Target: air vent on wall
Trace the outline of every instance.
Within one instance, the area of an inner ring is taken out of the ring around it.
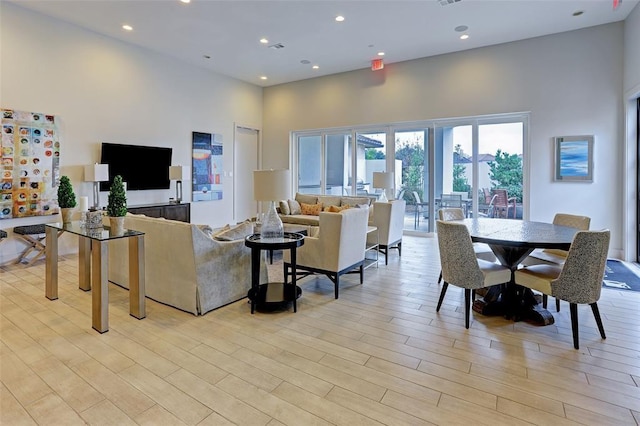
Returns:
[[[440,5],[443,6],[448,6],[446,5],[457,3],[461,1],[462,0],[437,0]]]
[[[276,50],[281,49],[285,47],[284,45],[280,43],[278,43],[268,46],[270,48]]]

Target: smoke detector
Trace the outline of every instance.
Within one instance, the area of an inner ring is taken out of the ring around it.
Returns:
[[[438,2],[441,6],[445,6],[456,3],[460,2],[462,0],[437,0]]]
[[[276,43],[269,46],[268,47],[275,50],[281,49],[285,47],[284,45],[280,43]]]

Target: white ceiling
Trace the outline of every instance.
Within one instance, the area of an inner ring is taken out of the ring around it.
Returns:
[[[384,60],[386,64],[567,31],[624,20],[640,0],[623,0],[617,9],[613,10],[613,0],[464,0],[444,6],[437,0],[361,0],[339,1],[299,0],[260,1],[230,0],[193,0],[188,5],[176,0],[10,0],[15,4],[89,29],[98,33],[162,53],[204,68],[261,86],[267,86],[369,67],[379,50],[386,52]],[[462,41],[454,28],[461,25],[468,26],[469,39]],[[267,37],[269,45],[281,43],[285,48],[274,49],[258,42],[261,37]],[[133,26],[134,31],[126,32],[120,27],[125,23]],[[345,15],[345,22],[335,22],[336,15]],[[572,16],[575,11],[584,11],[580,17]],[[311,68],[312,64],[320,65],[318,71]]]

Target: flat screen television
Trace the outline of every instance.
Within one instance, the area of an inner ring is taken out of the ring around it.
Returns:
[[[109,181],[100,183],[100,191],[109,191],[115,175],[121,175],[127,186],[127,190],[141,190],[170,189],[169,170],[172,158],[172,148],[110,143],[103,142],[101,148],[101,155],[100,164],[109,164]]]

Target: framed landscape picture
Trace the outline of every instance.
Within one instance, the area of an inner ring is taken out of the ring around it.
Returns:
[[[566,136],[554,138],[555,148],[555,163],[554,180],[566,182],[593,182],[593,153],[594,135],[584,135],[582,136]]]

